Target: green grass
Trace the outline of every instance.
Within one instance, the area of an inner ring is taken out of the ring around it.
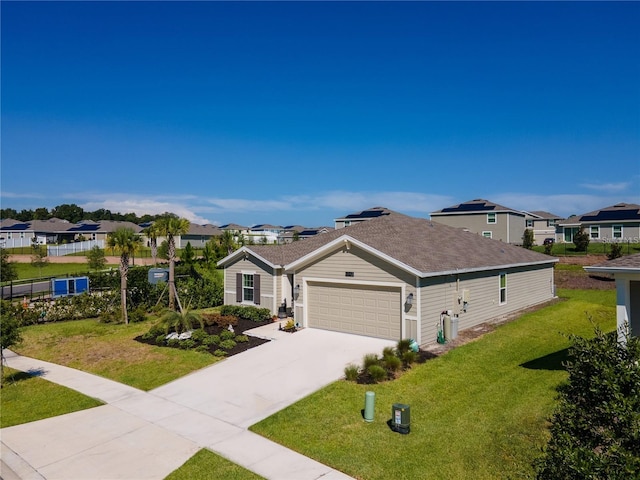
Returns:
[[[554,407],[557,385],[567,378],[561,363],[569,343],[566,334],[593,335],[593,328],[585,312],[607,332],[615,327],[615,291],[563,291],[558,292],[568,300],[526,315],[501,327],[479,340],[457,348],[438,358],[416,367],[393,382],[365,386],[343,381],[337,382],[253,426],[251,430],[355,477],[369,480],[430,478],[447,479],[473,478],[478,479],[519,478],[532,474],[531,463],[547,440],[546,422]],[[407,403],[411,409],[411,433],[405,436],[392,432],[387,425],[393,403]],[[365,391],[376,392],[374,423],[364,422],[361,415]]]
[[[41,268],[36,267],[28,263],[14,263],[19,280],[28,279],[33,279],[72,275],[85,275],[89,270],[87,263],[49,263],[45,266]]]
[[[585,252],[577,252],[573,243],[562,243],[558,242],[553,245],[551,256],[566,256],[585,255]],[[611,243],[599,242],[590,242],[586,253],[592,255],[601,255],[606,259],[605,255],[611,251]],[[634,254],[640,252],[640,243],[628,243],[625,242],[621,243],[623,255]],[[532,247],[534,250],[544,254],[544,246],[541,245]]]
[[[218,358],[206,353],[147,345],[133,340],[138,336],[147,332],[154,320],[129,325],[119,324],[104,324],[95,319],[72,321],[29,326],[22,330],[23,343],[15,351],[23,355],[78,369],[92,373],[144,390],[149,390],[216,362]]]
[[[3,387],[0,391],[0,400],[2,407],[0,411],[0,428],[3,428],[90,408],[104,404],[99,401],[67,388],[13,369],[5,368],[5,376]]]
[[[198,452],[182,466],[164,479],[167,480],[209,480],[213,479],[220,480],[258,480],[263,478],[245,469],[206,449],[203,449]]]

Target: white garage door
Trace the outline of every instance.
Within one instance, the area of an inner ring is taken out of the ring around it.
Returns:
[[[314,283],[310,282],[308,286],[308,321],[310,327],[395,340],[399,340],[401,336],[401,297],[399,288],[353,285],[346,285]]]

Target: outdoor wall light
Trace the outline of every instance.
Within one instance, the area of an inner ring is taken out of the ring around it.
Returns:
[[[412,305],[414,296],[413,293],[411,293],[407,296],[406,300],[406,304],[410,306]]]
[[[300,292],[300,286],[299,284],[295,286],[293,290],[294,297],[298,297]]]

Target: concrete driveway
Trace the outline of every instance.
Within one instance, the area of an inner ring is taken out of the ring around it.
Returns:
[[[268,479],[348,479],[345,475],[248,431],[247,427],[342,377],[344,367],[349,363],[359,363],[365,353],[380,353],[384,347],[395,343],[384,340],[312,329],[305,329],[294,334],[283,334],[278,339],[203,369],[149,392],[144,392],[82,372],[17,356],[10,357],[7,365],[23,370],[40,369],[43,377],[105,401],[109,405],[23,425],[2,429],[2,460],[23,479],[99,480],[103,479],[160,480],[177,468],[201,448],[208,448]]]

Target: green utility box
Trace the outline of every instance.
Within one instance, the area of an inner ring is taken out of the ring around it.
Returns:
[[[410,433],[410,406],[405,404],[396,403],[392,405],[392,409],[391,428],[394,431],[402,434],[406,434]]]

